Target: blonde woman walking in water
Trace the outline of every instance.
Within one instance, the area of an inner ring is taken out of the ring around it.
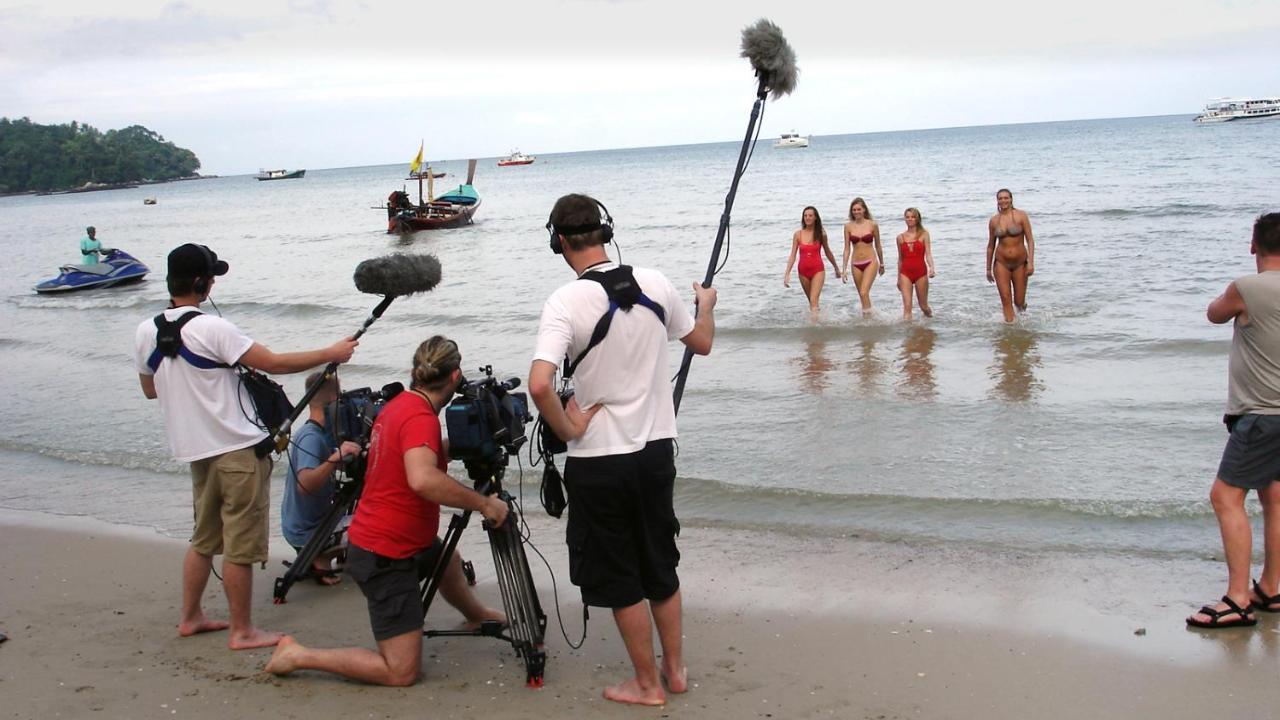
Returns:
[[[923,227],[921,213],[913,207],[904,211],[904,220],[908,230],[897,236],[896,240],[899,254],[899,266],[898,285],[902,294],[903,306],[903,319],[909,322],[912,318],[912,294],[913,288],[924,317],[932,317],[932,310],[928,303],[928,280],[936,274],[931,249],[929,232]]]
[[[1003,310],[1005,323],[1013,322],[1015,318],[1015,305],[1019,313],[1025,311],[1027,306],[1026,297],[1028,279],[1034,272],[1034,240],[1030,221],[1026,213],[1014,207],[1012,193],[1007,189],[1000,189],[996,195],[998,212],[989,219],[989,241],[986,256],[986,271],[987,281],[996,284]]]
[[[883,252],[878,224],[874,220],[864,200],[860,196],[851,202],[848,221],[844,225],[844,249],[841,266],[841,280],[846,283],[850,277],[850,261],[852,257],[852,276],[860,299],[863,315],[870,315],[872,305],[869,293],[876,276],[884,274]]]
[[[811,314],[816,317],[819,311],[819,299],[825,280],[825,268],[819,253],[824,252],[837,274],[840,269],[830,248],[820,217],[815,207],[809,206],[802,211],[802,227],[794,232],[791,251],[784,276],[784,286],[789,288],[789,279],[798,254],[800,259],[798,271],[802,288],[809,302]]]

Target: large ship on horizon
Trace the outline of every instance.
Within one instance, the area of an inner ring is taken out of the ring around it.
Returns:
[[[1193,120],[1198,123],[1216,123],[1243,119],[1273,117],[1280,116],[1280,97],[1273,97],[1266,98],[1220,98],[1212,100],[1207,104],[1201,114],[1197,115]]]

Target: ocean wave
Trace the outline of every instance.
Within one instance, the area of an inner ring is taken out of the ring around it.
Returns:
[[[123,351],[109,352],[97,351],[101,346],[88,343],[75,343],[67,345],[5,337],[0,337],[0,350],[12,350],[40,354],[53,355],[63,358],[68,357],[78,359],[100,361],[107,363],[117,363],[126,355]]]
[[[170,458],[167,451],[158,447],[152,452],[111,452],[95,446],[87,449],[78,449],[63,447],[55,447],[0,439],[0,450],[31,454],[50,459],[86,466],[107,467],[167,474],[185,474],[189,471],[186,463],[178,463]]]
[[[869,518],[880,515],[907,517],[926,515],[936,518],[968,519],[1051,520],[1065,521],[1086,519],[1125,522],[1133,521],[1196,520],[1212,518],[1213,513],[1208,501],[1090,499],[1068,498],[998,498],[926,497],[908,495],[827,493],[791,488],[774,488],[738,485],[716,480],[681,477],[676,490],[681,499],[695,508],[708,507],[712,504],[752,505],[775,512],[781,510],[795,511],[812,518],[815,511],[832,519],[862,516]]]
[[[1147,217],[1166,217],[1232,215],[1241,211],[1237,208],[1229,207],[1212,204],[1172,203],[1166,205],[1142,206],[1127,208],[1107,208],[1083,212],[1082,215],[1109,218]]]

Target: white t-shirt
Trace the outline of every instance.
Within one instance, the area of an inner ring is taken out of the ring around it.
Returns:
[[[605,339],[590,351],[572,376],[577,402],[584,409],[600,403],[603,407],[593,418],[583,436],[568,443],[569,456],[588,457],[631,453],[641,450],[648,441],[677,437],[668,359],[667,342],[685,337],[694,327],[694,319],[667,278],[655,269],[633,268],[634,276],[646,296],[664,308],[666,319],[665,327],[651,310],[637,303],[629,312],[617,310]],[[560,366],[567,354],[571,362],[586,347],[598,322],[610,304],[603,286],[592,280],[576,280],[557,289],[548,299],[542,312],[534,358]],[[617,266],[611,263],[592,267],[603,272]]]
[[[140,374],[153,375],[171,451],[177,461],[190,462],[251,446],[265,438],[267,433],[253,423],[256,413],[250,397],[234,370],[229,368],[199,369],[181,357],[162,359],[154,374],[146,362],[156,347],[157,328],[152,317],[138,325],[135,340],[135,367]],[[202,314],[186,323],[181,332],[184,346],[193,353],[213,361],[234,365],[254,342],[230,322],[220,317]],[[164,310],[165,317],[171,322],[196,308],[186,306]]]

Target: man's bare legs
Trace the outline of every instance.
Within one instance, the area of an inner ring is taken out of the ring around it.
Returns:
[[[492,620],[505,623],[506,619],[503,613],[489,608],[478,600],[467,581],[462,569],[462,557],[455,552],[452,560],[448,563],[440,584],[440,594],[449,604],[463,614],[466,621],[465,626],[468,630],[478,628],[483,621]]]
[[[1232,486],[1216,478],[1210,494],[1210,498],[1219,523],[1228,570],[1228,587],[1226,595],[1240,607],[1248,610],[1251,598],[1249,579],[1252,548],[1251,528],[1245,506],[1246,490]],[[1198,612],[1190,617],[1203,622],[1211,622],[1212,618]],[[1220,602],[1213,606],[1216,610],[1228,610],[1228,605]]]
[[[289,635],[282,638],[265,668],[267,672],[283,676],[300,669],[320,670],[373,684],[389,686],[408,686],[416,681],[421,672],[422,630],[415,630],[379,642],[377,652],[362,648],[325,649],[304,647]],[[463,613],[469,627],[474,628],[486,620],[506,621],[503,614],[484,605],[475,597],[462,571],[462,559],[456,553],[447,566],[440,585],[440,595],[451,605]]]
[[[1272,482],[1268,487],[1258,491],[1259,498],[1262,504],[1264,524],[1264,546],[1265,550],[1263,570],[1259,582],[1262,591],[1272,598],[1280,594],[1280,482]]]
[[[273,646],[284,636],[280,633],[263,631],[252,625],[251,610],[253,575],[252,565],[235,563],[225,559],[222,564],[224,588],[230,611],[230,635],[228,641],[229,647],[234,650],[248,649]]]
[[[603,692],[604,697],[615,702],[653,706],[665,704],[666,696],[661,685],[652,643],[653,630],[648,603],[643,600],[633,605],[613,610],[614,618],[635,671],[634,677],[616,685],[608,687]]]
[[[687,669],[684,663],[682,647],[682,600],[681,593],[678,589],[674,594],[665,600],[652,602],[650,607],[657,630],[663,653],[661,673],[670,691],[678,694],[687,691]]]
[[[416,681],[421,671],[422,635],[421,630],[414,630],[379,642],[377,652],[364,648],[317,649],[304,647],[288,635],[281,639],[266,667],[265,671],[278,675],[286,675],[296,670],[309,669],[325,671],[372,684],[390,686],[408,686]]]
[[[205,616],[202,606],[202,599],[212,567],[212,557],[196,552],[190,545],[183,561],[182,580],[182,601],[180,621],[178,627],[179,635],[186,637],[201,633],[225,629],[230,625],[225,621],[212,621]]]

